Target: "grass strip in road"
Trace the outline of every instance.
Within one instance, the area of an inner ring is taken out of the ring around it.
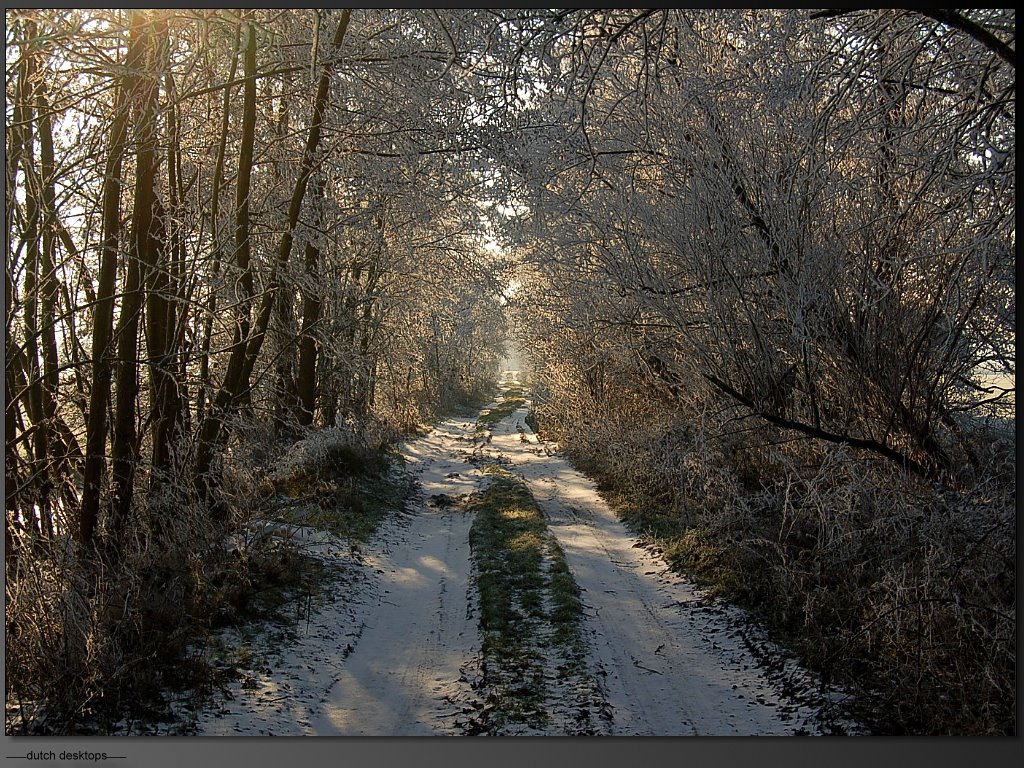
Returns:
[[[516,724],[542,729],[549,719],[545,706],[552,657],[579,658],[582,653],[582,605],[579,589],[568,568],[560,546],[548,530],[538,506],[526,486],[495,464],[486,471],[493,476],[490,485],[470,502],[469,511],[476,515],[469,537],[478,580],[483,644],[484,679],[488,690],[484,728],[493,734]]]
[[[478,435],[482,434],[526,404],[522,390],[516,387],[505,390],[504,400],[486,413],[482,413],[478,419],[476,430]]]

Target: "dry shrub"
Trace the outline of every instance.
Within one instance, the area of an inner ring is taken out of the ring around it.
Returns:
[[[353,425],[342,425],[315,431],[290,446],[269,476],[274,487],[293,496],[301,496],[309,487],[314,487],[333,477],[357,474],[376,468],[374,464],[379,460],[381,447],[384,443],[385,435],[376,433],[371,427],[357,428]]]
[[[144,470],[137,474],[133,508],[118,546],[84,554],[64,527],[58,540],[36,541],[12,526],[6,563],[7,691],[6,730],[13,735],[132,734],[135,720],[146,724],[172,717],[168,694],[202,695],[220,685],[231,670],[215,669],[203,649],[213,630],[255,618],[293,619],[289,602],[310,593],[325,575],[293,542],[279,536],[281,512],[277,491],[310,489],[335,511],[343,489],[324,494],[322,485],[338,484],[360,472],[372,479],[387,461],[382,448],[395,438],[389,426],[371,419],[313,432],[287,447],[276,441],[271,429],[252,418],[240,417],[233,423],[230,442],[216,463],[218,509],[227,513],[216,518],[178,468],[157,484]],[[368,535],[380,510],[345,520],[346,533]],[[347,490],[346,508],[362,502],[358,492]],[[109,542],[109,532],[101,528],[99,541]]]
[[[580,467],[594,475],[634,528],[655,538],[669,560],[750,607],[829,681],[841,682],[856,692],[857,715],[878,734],[1009,734],[1015,732],[1015,578],[1016,538],[1012,439],[978,440],[974,446],[980,459],[967,487],[956,491],[926,483],[886,461],[842,446],[802,440],[769,427],[734,420],[729,409],[714,410],[707,401],[684,404],[654,397],[639,399],[626,386],[600,403],[554,388],[538,413],[542,426],[557,425],[556,435]]]
[[[8,571],[7,623],[8,627],[8,699],[17,709],[8,711],[8,732],[59,734],[116,731],[115,723],[128,711],[155,713],[167,664],[182,658],[198,624],[195,599],[204,556],[216,543],[207,513],[197,504],[164,488],[146,504],[138,504],[116,556],[84,556],[77,545],[65,538],[35,552],[35,556],[19,558],[14,572]]]
[[[142,493],[150,478],[141,475],[130,520],[115,555],[99,553],[84,554],[69,536],[44,545],[27,541],[15,541],[20,556],[7,562],[7,732],[51,735],[130,732],[133,717],[150,722],[169,716],[166,694],[172,689],[203,689],[214,672],[200,660],[202,640],[213,627],[239,616],[267,584],[293,581],[297,569],[278,541],[266,538],[251,541],[244,551],[231,547],[231,531],[242,530],[269,509],[259,484],[265,473],[237,448],[224,461],[224,481],[219,491],[230,513],[225,523],[214,523],[208,509],[185,482],[167,483]]]
[[[86,699],[80,692],[85,686],[83,671],[88,667],[90,654],[95,650],[87,595],[90,588],[72,554],[59,544],[44,555],[41,544],[15,532],[14,544],[19,553],[16,559],[8,558],[6,580],[6,666],[7,734],[30,732],[29,725],[47,727],[48,723],[65,721]],[[42,702],[50,702],[45,713],[41,709]]]
[[[746,493],[735,507],[748,509],[747,515],[701,522],[702,529],[729,532],[731,568],[737,575],[740,597],[797,644],[806,659],[826,676],[858,689],[858,715],[879,733],[980,734],[1013,732],[1015,719],[1014,675],[1015,617],[1013,594],[1015,539],[1012,499],[980,504],[975,497],[939,491],[905,475],[889,464],[856,456],[842,446],[823,447],[819,464],[807,466],[805,455],[759,493]],[[780,463],[792,458],[780,452]]]

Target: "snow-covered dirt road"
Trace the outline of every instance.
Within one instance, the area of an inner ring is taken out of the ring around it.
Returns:
[[[283,649],[264,642],[255,652],[267,654],[266,666],[234,687],[233,698],[213,711],[199,714],[199,735],[422,735],[460,733],[455,720],[473,695],[465,672],[473,664],[479,644],[476,620],[468,612],[471,568],[468,535],[472,519],[451,502],[478,487],[482,476],[470,460],[475,418],[450,418],[423,438],[408,444],[403,451],[409,470],[421,486],[406,513],[386,523],[336,597],[314,616],[298,641]],[[345,558],[348,554],[338,548],[320,554]]]
[[[407,512],[385,523],[343,582],[336,597],[308,618],[302,634],[282,647],[258,646],[267,663],[233,687],[231,699],[198,715],[197,733],[213,735],[417,735],[462,733],[481,695],[469,681],[480,681],[480,643],[468,537],[472,521],[459,502],[485,482],[481,461],[496,460],[525,479],[563,550],[587,606],[584,633],[589,646],[588,669],[605,701],[599,732],[611,735],[769,735],[829,733],[836,726],[812,676],[767,641],[742,611],[712,600],[686,580],[670,572],[662,559],[636,542],[586,478],[529,430],[525,406],[497,424],[484,436],[474,435],[475,418],[453,418],[403,448],[408,468],[421,485]],[[320,543],[323,557],[348,557],[338,541]],[[575,692],[566,686],[564,706],[572,706]]]
[[[739,609],[709,599],[706,594],[668,568],[663,559],[640,545],[599,495],[593,482],[572,468],[568,461],[539,440],[526,423],[527,409],[523,407],[495,427],[489,450],[506,456],[527,483],[565,553],[570,568],[583,593],[594,674],[600,680],[612,714],[611,734],[654,735],[775,735],[827,733],[837,726],[827,709],[830,699],[818,693],[814,678],[772,645]],[[810,701],[798,704],[793,693]]]

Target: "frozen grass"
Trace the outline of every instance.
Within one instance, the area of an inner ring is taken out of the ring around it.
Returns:
[[[662,555],[673,568],[687,575],[714,595],[719,595],[728,600],[739,598],[740,584],[738,575],[731,566],[728,544],[716,539],[687,516],[666,511],[663,502],[631,489],[618,487],[610,477],[598,484],[603,495],[629,529]]]
[[[504,393],[504,399],[491,409],[481,414],[477,424],[477,433],[481,434],[490,429],[526,404],[522,389],[518,387],[508,387]]]
[[[579,589],[569,570],[562,550],[548,530],[537,504],[524,484],[495,465],[486,471],[492,478],[490,485],[470,502],[469,511],[476,515],[470,535],[479,593],[485,683],[488,687],[487,730],[494,733],[517,723],[543,729],[548,719],[544,704],[548,685],[547,655],[578,656],[581,651],[582,606]]]

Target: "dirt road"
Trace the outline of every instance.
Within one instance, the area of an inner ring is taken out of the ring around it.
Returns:
[[[273,647],[273,638],[254,638],[255,652],[266,655],[267,666],[235,686],[234,697],[214,711],[199,714],[199,733],[213,735],[425,735],[461,732],[455,723],[465,705],[473,696],[469,681],[479,643],[476,619],[469,613],[471,576],[468,534],[472,519],[449,504],[447,499],[474,491],[483,477],[470,461],[475,418],[454,418],[438,426],[427,436],[404,447],[407,468],[419,482],[419,489],[406,514],[384,524],[373,545],[330,603],[314,616],[299,639],[284,648]],[[327,557],[348,558],[348,552],[337,550],[321,553]]]
[[[595,484],[540,441],[525,422],[527,411],[524,407],[496,427],[490,448],[507,456],[526,481],[566,555],[571,570],[584,595],[593,666],[614,716],[609,733],[641,735],[775,735],[822,732],[821,702],[803,707],[781,692],[779,687],[802,688],[805,695],[814,694],[812,678],[761,637],[740,610],[710,601],[693,584],[671,573],[662,559],[639,545],[596,491]],[[776,673],[770,677],[748,644],[758,641],[762,655],[769,656]]]
[[[481,487],[480,458],[498,459],[525,479],[561,545],[587,607],[585,634],[590,648],[589,667],[607,704],[602,733],[624,735],[760,735],[828,732],[827,699],[818,696],[813,678],[767,642],[740,610],[709,601],[697,588],[670,572],[660,558],[637,543],[598,494],[593,484],[537,438],[525,423],[525,407],[496,425],[489,436],[474,439],[475,418],[449,419],[425,437],[407,444],[403,452],[421,487],[407,514],[387,523],[340,595],[309,620],[304,636],[273,653],[264,670],[239,684],[233,699],[199,717],[199,733],[230,735],[403,735],[458,734],[479,698],[470,681],[478,679],[479,632],[475,612],[468,534],[472,519],[459,509],[458,499]]]

